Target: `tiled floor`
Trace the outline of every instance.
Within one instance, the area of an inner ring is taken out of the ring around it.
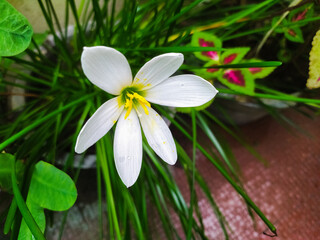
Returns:
[[[277,228],[278,237],[272,239],[287,240],[320,240],[320,116],[309,119],[289,109],[285,114],[293,120],[311,136],[294,131],[289,131],[282,126],[269,116],[250,124],[240,127],[244,135],[248,140],[268,162],[268,166],[264,165],[254,157],[240,144],[233,139],[228,137],[228,142],[231,146],[243,172],[243,180],[248,194]],[[257,222],[255,229],[243,201],[230,185],[212,165],[199,152],[197,160],[197,167],[205,177],[212,191],[213,195],[230,226],[230,240],[266,240],[271,238],[262,233],[267,229],[263,222],[256,216]],[[63,239],[74,239],[75,234],[83,239],[89,239],[83,236],[90,233],[90,240],[98,238],[97,208],[97,201],[87,206],[78,205],[71,210]],[[199,200],[207,235],[210,240],[221,240],[225,239],[217,220],[207,201],[200,195]],[[176,178],[183,193],[187,198],[189,193],[184,174],[181,169],[175,167]],[[51,239],[57,239],[56,232],[49,228]],[[155,239],[165,239],[160,232]],[[191,145],[186,144],[186,149],[191,149]],[[174,133],[175,136],[179,138],[179,134]],[[4,237],[0,234],[0,238]]]
[[[276,226],[279,240],[315,240],[320,239],[320,117],[307,118],[296,112],[290,110],[284,113],[293,120],[311,136],[286,129],[269,116],[256,122],[240,127],[248,140],[268,162],[268,167],[262,164],[237,142],[230,138],[228,141],[231,146],[243,172],[245,187],[249,195],[265,214]],[[205,157],[200,154],[197,160],[197,166],[208,182],[214,197],[225,216],[232,230],[230,240],[262,240],[272,239],[262,233],[267,229],[263,222],[257,217],[257,224],[255,229],[243,201],[231,186],[209,162]],[[203,198],[198,200],[204,215],[204,221],[209,239],[224,239],[220,226],[207,201]],[[182,170],[178,171],[176,176],[183,191],[188,195],[187,185],[184,181]]]

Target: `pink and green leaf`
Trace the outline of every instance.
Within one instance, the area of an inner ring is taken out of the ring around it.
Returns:
[[[222,43],[220,39],[214,35],[212,34],[202,32],[198,32],[193,34],[191,41],[191,45],[193,46],[202,47],[215,47],[220,48],[222,47]],[[218,51],[204,51],[200,52],[196,52],[194,53],[196,57],[204,61],[213,61],[218,62],[220,57],[220,52]]]
[[[290,27],[289,29],[288,27],[284,33],[285,37],[289,40],[294,42],[303,43],[304,41],[303,35],[301,29],[297,27]]]
[[[249,95],[253,95],[255,86],[254,81],[254,79],[248,69],[228,69],[224,71],[218,76],[218,80],[223,84],[233,90],[242,93]]]
[[[223,52],[221,56],[221,59],[220,64],[224,65],[228,64],[232,64],[239,63],[247,53],[250,49],[249,47],[238,47],[240,48],[235,48],[229,49]]]
[[[291,11],[288,17],[289,22],[299,22],[302,20],[307,19],[313,16],[314,12],[314,10],[313,3],[309,3],[311,4],[306,4],[301,7],[298,8]],[[303,26],[307,24],[307,22],[303,22],[298,24],[300,25],[298,26]]]
[[[211,62],[207,62],[204,66],[204,70],[203,68],[204,73],[203,73],[206,78],[210,79],[215,78],[224,71],[223,69],[219,68],[214,68],[215,66],[219,66],[219,64],[214,61],[209,61]]]
[[[254,79],[259,79],[267,77],[268,75],[274,71],[275,67],[252,67],[248,69]],[[246,60],[245,62],[263,62],[259,59],[248,59],[250,60]]]

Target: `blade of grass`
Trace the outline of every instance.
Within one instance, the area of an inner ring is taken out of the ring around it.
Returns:
[[[192,162],[193,160],[192,169],[192,176],[190,192],[190,201],[189,214],[188,227],[187,238],[188,240],[191,239],[192,228],[193,216],[193,208],[195,197],[195,191],[194,187],[195,183],[195,169],[196,153],[197,139],[196,120],[196,112],[193,108],[191,113],[192,125],[192,142],[193,146],[192,151]]]
[[[274,99],[286,101],[306,103],[313,103],[320,104],[320,99],[303,98],[299,97],[291,96],[292,95],[280,96],[271,94],[255,93],[249,96],[253,97],[270,99]],[[222,88],[216,88],[222,93],[226,93],[236,95],[245,95],[245,94],[233,91],[233,90]]]

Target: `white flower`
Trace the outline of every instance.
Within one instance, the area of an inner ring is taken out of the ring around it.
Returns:
[[[116,96],[102,105],[84,125],[78,136],[75,148],[76,153],[81,153],[94,144],[108,132],[117,121],[114,140],[114,158],[117,171],[127,188],[134,184],[138,177],[141,168],[142,158],[142,142],[141,125],[145,136],[149,144],[158,156],[171,165],[175,163],[177,159],[176,147],[171,133],[168,127],[156,111],[152,109],[150,103],[176,107],[192,107],[199,106],[209,101],[216,95],[217,91],[209,82],[195,75],[182,75],[170,77],[183,64],[183,55],[179,53],[170,53],[157,56],[145,64],[138,72],[133,80],[130,67],[124,55],[113,48],[99,46],[95,47],[85,47],[81,57],[82,68],[85,74],[92,83],[107,92]]]

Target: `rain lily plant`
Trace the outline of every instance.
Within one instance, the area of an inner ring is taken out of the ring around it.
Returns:
[[[317,28],[319,5],[300,0],[290,1],[243,1],[235,5],[230,1],[179,1],[175,0],[157,1],[121,0],[117,1],[67,0],[61,5],[52,0],[38,0],[39,17],[47,22],[47,31],[33,29],[26,19],[5,0],[0,2],[0,74],[0,151],[5,153],[0,154],[0,222],[7,239],[26,239],[65,238],[64,232],[69,231],[67,216],[80,218],[73,214],[51,216],[52,212],[68,209],[76,199],[76,185],[80,199],[76,204],[87,204],[86,197],[97,196],[89,231],[78,228],[65,234],[75,239],[74,233],[85,239],[158,239],[212,239],[210,228],[206,223],[207,209],[216,216],[214,224],[217,239],[235,239],[242,228],[231,227],[229,215],[222,208],[212,189],[220,189],[214,175],[207,177],[201,166],[215,168],[241,197],[252,215],[256,214],[276,237],[276,228],[247,194],[246,182],[242,182],[241,166],[229,142],[230,136],[260,160],[265,160],[241,135],[237,126],[225,124],[219,116],[224,116],[232,121],[234,117],[216,103],[214,114],[208,106],[218,92],[209,81],[218,81],[222,84],[218,98],[229,101],[246,100],[257,103],[280,121],[294,126],[294,119],[290,119],[274,106],[265,104],[264,99],[298,102],[310,108],[320,109],[319,99],[293,96],[291,92],[301,91],[304,96],[311,96],[304,88],[307,68],[305,62],[310,49],[310,41]],[[320,36],[318,32],[310,56],[310,69],[309,88],[319,88]],[[87,171],[88,158],[74,156],[75,152],[82,153],[96,143],[96,168]],[[273,69],[281,64],[273,59],[282,52],[292,57],[269,78],[263,80]],[[192,112],[189,121],[180,115],[172,119],[167,107],[177,107],[176,111]],[[179,136],[172,135],[162,116],[168,118]],[[175,163],[179,159],[181,170],[172,172],[168,165]],[[172,76],[184,62],[183,70],[192,74]],[[204,165],[197,165],[198,151],[202,156]],[[56,220],[45,230],[46,218]],[[83,182],[92,186],[93,193],[82,187]],[[17,109],[13,105],[15,99],[23,99]],[[149,54],[170,52],[153,58]],[[248,50],[252,56],[271,61],[248,58]],[[298,104],[296,110],[309,116]],[[151,60],[144,65],[143,54]],[[131,69],[126,57],[134,62]],[[205,141],[198,141],[198,136],[205,136]],[[252,228],[245,220],[245,230]],[[125,56],[113,48],[123,49]],[[92,171],[96,171],[95,178],[91,178]],[[142,181],[136,182],[140,173]],[[60,170],[54,169],[58,163]],[[303,35],[306,40],[302,45]]]
[[[183,55],[179,53],[167,53],[153,58],[140,69],[133,80],[129,64],[124,55],[115,49],[101,46],[95,47],[85,47],[81,57],[82,68],[85,74],[91,82],[106,92],[116,96],[103,104],[84,125],[78,136],[75,148],[76,153],[82,153],[106,134],[118,120],[115,131],[114,144],[114,155],[115,163],[118,173],[124,184],[128,187],[132,186],[137,180],[141,168],[142,158],[142,136],[140,125],[149,144],[158,156],[170,165],[175,164],[177,157],[175,142],[169,129],[162,117],[151,107],[151,103],[174,107],[194,107],[202,105],[209,101],[217,94],[217,90],[207,81],[195,75],[181,75],[170,77],[183,63]]]

